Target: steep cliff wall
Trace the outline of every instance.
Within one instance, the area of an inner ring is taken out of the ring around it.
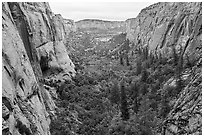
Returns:
[[[96,39],[96,40],[103,41],[108,41],[112,36],[117,35],[121,33],[125,32],[126,29],[125,28],[126,26],[124,21],[110,21],[98,20],[90,19],[87,19],[83,20],[75,22],[77,30],[80,31],[88,33],[93,35]]]
[[[201,32],[202,20],[202,12],[201,14],[202,4],[200,3],[189,3],[157,3],[146,8],[141,11],[137,18],[130,19],[126,20],[126,30],[128,39],[136,44],[136,47],[141,46],[143,47],[148,45],[149,51],[155,52],[160,52],[167,57],[171,56],[172,51],[172,47],[174,47],[180,51],[185,48],[185,53],[189,55],[189,58],[195,59],[192,55],[197,47],[193,45],[201,45],[201,38],[202,30]]]
[[[74,23],[76,23],[76,27],[82,29],[88,29],[92,28],[105,30],[112,29],[120,29],[121,31],[125,31],[125,22],[121,21],[106,21],[100,20],[88,19],[84,19],[86,20],[81,20]]]
[[[202,74],[201,72],[202,64],[202,3],[181,3],[157,3],[146,8],[141,11],[139,15],[135,18],[126,20],[127,35],[127,39],[134,43],[134,45],[131,50],[132,50],[132,56],[137,56],[137,50],[143,48],[148,49],[148,52],[158,57],[159,54],[160,58],[165,58],[167,62],[171,62],[173,59],[174,65],[179,65],[182,69],[179,75],[182,76],[182,80],[186,80],[188,84],[185,85],[174,104],[171,111],[166,118],[164,122],[163,130],[163,134],[201,134],[202,120],[201,98],[202,86],[201,78]],[[176,80],[175,77],[169,80],[174,80],[173,81],[164,85],[164,92],[166,86],[175,85],[173,84]]]
[[[124,21],[108,21],[93,19],[85,19],[83,20],[82,20],[75,22],[77,31],[79,32],[83,32],[88,33],[85,35],[89,35],[91,36],[97,41],[102,42],[106,42],[111,39],[114,35],[117,35],[121,33],[124,33],[126,29],[126,25]]]
[[[65,37],[68,33],[66,25],[63,18],[59,15],[54,15],[49,7],[48,3],[33,3],[29,2],[25,3],[15,3],[2,3],[2,70],[2,75],[3,79],[2,86],[2,130],[3,134],[50,134],[49,127],[50,121],[55,111],[55,105],[49,92],[43,86],[43,72],[55,68],[61,69],[61,73],[71,76],[75,75],[74,65],[69,58],[66,48],[64,44],[66,42]]]

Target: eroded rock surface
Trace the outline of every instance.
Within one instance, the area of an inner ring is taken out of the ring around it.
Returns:
[[[186,75],[185,81],[188,81],[188,83],[182,90],[178,97],[175,101],[171,112],[169,113],[164,122],[163,130],[163,134],[202,134],[201,128],[202,126],[202,110],[201,106],[202,90],[202,77],[201,69],[202,67],[202,23],[202,3],[183,3],[177,2],[179,3],[157,3],[150,6],[142,10],[139,15],[135,18],[126,20],[126,26],[127,38],[133,43],[132,52],[134,52],[139,48],[144,48],[148,49],[148,52],[156,56],[160,56],[162,58],[166,58],[167,62],[171,62],[173,59],[175,63],[179,60],[179,64],[181,64],[183,69],[180,76],[185,77]],[[165,84],[169,85],[174,85],[172,80],[172,82]],[[173,77],[174,81],[177,79]],[[189,67],[190,69],[186,69]]]
[[[201,48],[202,24],[202,7],[201,3],[189,3],[185,2],[183,3],[157,3],[150,6],[142,10],[139,15],[135,18],[126,20],[126,26],[127,38],[134,43],[136,47],[140,46],[145,47],[146,45],[149,49],[149,51],[155,53],[155,52],[160,53],[164,56],[170,57],[173,51],[172,48],[176,48],[176,52],[180,52],[184,49],[184,55],[188,56],[191,60],[195,59],[196,48]]]
[[[128,65],[123,67],[117,65],[116,68],[124,69],[124,73],[136,67],[139,66],[137,62],[140,58],[137,53],[142,51],[146,59],[141,63],[141,67],[145,68],[145,63],[149,61],[147,56],[148,54],[157,59],[161,68],[168,64],[167,67],[173,66],[175,72],[169,77],[165,77],[159,88],[158,93],[164,94],[169,86],[175,88],[179,86],[178,80],[184,81],[184,87],[172,98],[169,97],[168,105],[172,108],[166,115],[160,119],[161,124],[161,131],[155,131],[155,134],[202,134],[202,74],[201,70],[202,66],[202,3],[158,3],[150,6],[142,10],[136,18],[126,20],[126,25],[122,22],[113,22],[97,20],[83,20],[75,23],[71,20],[65,19],[59,14],[53,14],[48,3],[31,3],[33,2],[19,3],[11,2],[9,3],[2,3],[2,83],[2,134],[25,135],[33,134],[37,135],[42,134],[50,134],[50,120],[55,117],[56,106],[53,99],[68,99],[64,101],[69,104],[69,97],[72,86],[68,88],[63,87],[68,83],[75,74],[75,67],[70,58],[68,49],[74,48],[70,44],[70,32],[78,30],[85,31],[84,35],[91,33],[94,35],[97,41],[106,42],[114,35],[126,31],[127,35],[125,34],[118,38],[123,44],[119,47],[115,46],[112,50],[117,53],[124,50],[125,58],[130,58]],[[77,129],[78,125],[82,123],[73,115],[78,124],[69,123],[70,133],[73,131],[72,126]],[[64,120],[59,122],[59,127],[64,127],[59,131],[66,129],[67,131],[66,121]],[[60,112],[62,114],[67,111],[68,114],[75,114],[63,107]],[[86,82],[89,77],[78,77],[82,82]],[[147,73],[153,73],[154,69],[149,66]],[[134,78],[139,80],[143,76],[137,74]],[[162,71],[159,67],[154,71],[160,74]],[[97,84],[90,78],[87,83]],[[76,89],[76,92],[83,93],[84,87],[80,90]],[[65,116],[66,112],[62,119],[70,119],[71,116]],[[92,97],[89,86],[88,85],[87,92]],[[126,38],[130,40],[131,44],[124,42]],[[93,47],[87,47],[87,51],[95,49]],[[76,37],[76,46],[78,41],[80,37]],[[135,117],[133,123],[138,124]],[[74,51],[80,52],[80,47]],[[103,64],[99,61],[100,69]],[[88,41],[88,46],[90,46],[91,41]],[[99,87],[97,91],[103,91]],[[88,125],[85,122],[83,128]],[[145,114],[149,112],[144,109]],[[144,134],[136,131],[137,134]],[[83,44],[88,39],[85,38]],[[141,73],[145,76],[145,71]],[[88,131],[91,127],[86,127]],[[106,56],[105,52],[101,55]],[[144,105],[148,104],[149,99]],[[135,127],[131,125],[128,128]],[[85,94],[84,98],[88,99]],[[150,129],[153,130],[160,130],[160,129]],[[162,59],[165,59],[163,64]],[[72,94],[75,95],[75,90]]]
[[[74,65],[69,58],[67,50],[64,44],[65,42],[65,36],[69,34],[68,28],[71,32],[71,26],[65,28],[68,24],[65,23],[63,18],[59,15],[54,15],[49,7],[48,3],[31,3],[33,2],[21,3],[10,2],[8,3],[2,3],[2,70],[2,109],[2,126],[3,126],[2,130],[3,134],[50,134],[49,123],[55,112],[55,105],[49,90],[45,89],[43,85],[43,73],[53,68],[59,69],[63,74],[67,74],[70,77],[75,75]]]
[[[202,134],[202,76],[201,69],[195,67],[197,67],[198,66],[194,66],[195,72],[188,76],[187,78],[190,82],[189,83],[183,90],[178,98],[178,100],[176,100],[172,110],[171,111],[164,122],[163,132],[169,135],[174,134],[176,135],[181,134],[185,134],[189,135],[190,134],[194,135],[198,135]]]

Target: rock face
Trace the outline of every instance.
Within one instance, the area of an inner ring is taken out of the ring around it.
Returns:
[[[189,55],[189,58],[191,58],[196,48],[195,44],[197,45],[201,45],[201,38],[202,30],[201,32],[202,20],[202,12],[201,14],[202,7],[202,3],[187,3],[157,3],[146,8],[141,11],[137,18],[130,19],[126,20],[126,26],[127,38],[138,46],[148,46],[149,51],[155,52],[159,52],[166,56],[171,56],[172,51],[172,47],[176,48],[178,52],[182,49],[185,49],[185,53]]]
[[[202,122],[201,95],[202,91],[201,80],[202,75],[201,71],[202,65],[202,3],[182,3],[178,2],[176,3],[157,3],[150,6],[142,10],[139,15],[135,18],[126,20],[126,27],[127,37],[135,46],[131,47],[133,52],[140,47],[149,49],[147,50],[154,55],[159,55],[169,61],[173,58],[174,55],[178,55],[181,62],[185,65],[189,64],[194,67],[191,71],[183,69],[182,76],[185,76],[185,73],[189,74],[186,78],[189,83],[184,87],[175,103],[172,110],[169,114],[164,122],[164,127],[163,134],[202,134],[201,128],[202,126]]]
[[[201,69],[197,66],[196,65],[193,69],[195,70],[194,74],[192,74],[186,77],[190,82],[185,87],[176,101],[172,109],[163,123],[164,123],[163,129],[163,133],[169,135],[174,135],[185,134],[190,135],[188,134],[194,135],[198,135],[202,134],[202,76]]]
[[[125,22],[123,21],[108,21],[93,19],[84,19],[86,20],[82,20],[75,22],[77,28],[82,29],[91,29],[89,28],[95,29],[93,28],[98,29],[106,30],[109,29],[120,29],[121,31],[125,31]]]
[[[126,28],[125,29],[126,25],[124,21],[110,21],[98,20],[90,19],[87,19],[83,20],[75,22],[77,30],[80,31],[85,32],[91,34],[93,34],[96,40],[103,41],[107,41],[111,39],[114,35],[117,35],[121,33],[125,32]]]
[[[60,69],[62,73],[72,76],[75,75],[74,65],[71,60],[70,60],[65,46],[66,42],[65,38],[72,29],[73,24],[69,20],[65,20],[59,15],[54,15],[49,7],[48,3],[33,3],[29,2],[25,3],[15,3],[2,3],[2,70],[2,75],[3,79],[2,86],[2,130],[3,134],[50,134],[49,127],[50,122],[55,110],[55,105],[49,92],[43,86],[42,82],[43,76],[43,72],[55,68]]]

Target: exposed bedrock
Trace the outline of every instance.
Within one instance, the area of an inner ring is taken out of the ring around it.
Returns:
[[[67,44],[65,39],[69,32],[72,31],[73,22],[64,20],[60,15],[54,15],[49,7],[48,3],[34,3],[30,2],[24,3],[18,3],[12,2],[10,3],[2,3],[2,76],[2,103],[2,123],[3,125],[2,130],[3,134],[50,134],[49,128],[50,120],[54,115],[56,107],[48,90],[45,89],[43,85],[43,72],[55,68],[60,69],[62,73],[68,74],[70,77],[75,75],[74,65],[70,59],[66,48],[64,44]]]

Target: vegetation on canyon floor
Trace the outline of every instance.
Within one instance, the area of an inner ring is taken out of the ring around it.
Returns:
[[[136,58],[134,61],[130,59],[127,65],[127,58],[122,54],[115,54],[115,59],[113,59],[107,54],[103,56],[104,49],[102,50],[98,50],[98,53],[94,52],[90,52],[86,54],[80,52],[76,53],[74,57],[80,57],[77,60],[73,58],[72,60],[76,62],[79,60],[84,60],[80,62],[92,62],[92,65],[77,64],[77,73],[72,81],[67,81],[56,86],[59,97],[56,101],[58,106],[56,118],[52,120],[51,126],[51,134],[93,134],[97,135],[110,134],[137,134],[141,135],[146,134],[161,134],[162,130],[163,122],[173,106],[173,103],[187,83],[189,81],[181,79],[183,70],[190,70],[192,65],[189,65],[189,62],[185,64],[181,61],[182,59],[179,54],[173,54],[171,59],[168,59],[161,56],[154,56],[153,54],[149,54],[147,48],[138,48],[136,53]],[[164,84],[171,78],[175,79],[175,84],[171,86]],[[89,38],[86,42],[82,42],[83,44],[94,45]],[[125,40],[115,44],[120,46]],[[118,35],[124,39],[124,35]],[[125,51],[124,47],[119,51]],[[80,54],[85,54],[82,56],[78,55]],[[53,86],[51,82],[50,86]]]

